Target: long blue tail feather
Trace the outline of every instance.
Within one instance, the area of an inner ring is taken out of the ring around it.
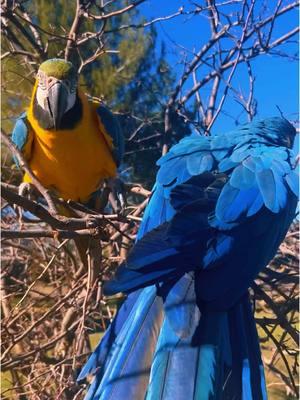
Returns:
[[[194,385],[194,379],[192,378],[196,373],[195,369],[197,358],[197,349],[190,346],[190,338],[180,339],[174,332],[168,320],[169,319],[165,319],[161,329],[156,351],[152,365],[150,379],[147,393],[146,400],[193,399]]]
[[[149,287],[144,290],[135,304],[114,343],[109,360],[106,364],[104,373],[100,383],[92,398],[99,400],[131,398],[139,400],[144,398],[144,395],[147,388],[152,359],[152,354],[155,348],[161,322],[162,314],[162,303],[160,298],[156,296],[156,291],[155,287]]]
[[[194,285],[194,274],[186,274],[174,283],[176,284],[172,284],[164,298],[164,309],[166,317],[168,320],[171,327],[178,337],[183,338],[190,336],[193,334],[200,320],[200,312],[197,306]]]
[[[244,296],[240,303],[237,304],[228,312],[232,353],[232,370],[224,388],[224,399],[230,399],[236,396],[242,400],[267,400],[267,395],[259,344],[253,313],[250,305],[248,296]]]
[[[170,296],[163,294],[163,299],[157,296],[156,290],[160,288],[151,287],[143,289],[122,326],[106,359],[104,373],[100,370],[92,369],[95,377],[84,400],[117,400],[121,399],[146,400],[266,400],[267,396],[257,334],[252,310],[247,296],[227,312],[201,311],[196,307],[191,306],[193,295],[189,282],[190,275],[181,278],[182,282],[171,286]],[[189,321],[188,328],[184,325]]]
[[[101,376],[100,369],[103,370],[106,364],[109,360],[110,351],[118,335],[127,319],[132,309],[136,302],[139,298],[141,291],[137,291],[130,294],[124,302],[120,308],[116,316],[106,331],[105,334],[92,354],[82,369],[76,381],[80,381],[84,379],[89,375],[93,374],[97,371],[97,376],[100,377]]]

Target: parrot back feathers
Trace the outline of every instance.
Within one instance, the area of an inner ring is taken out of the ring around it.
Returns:
[[[142,290],[130,314],[110,348],[114,358],[105,363],[105,376],[95,373],[97,395],[90,399],[107,400],[130,398],[152,400],[200,400],[243,399],[267,400],[265,381],[254,317],[247,290],[260,270],[264,268],[274,255],[294,218],[297,204],[297,177],[292,146],[296,130],[287,121],[277,117],[245,125],[225,135],[206,137],[191,136],[183,139],[157,162],[160,167],[150,200],[144,214],[137,241],[126,261],[119,268],[114,279],[105,285],[106,292],[112,294],[120,291],[129,292],[145,286],[152,285]],[[147,348],[147,339],[153,338],[153,331],[148,332],[149,324],[141,324],[141,320],[154,323],[155,341]],[[146,371],[141,351],[149,352],[150,367]],[[139,397],[126,396],[135,385],[140,385]],[[128,392],[112,391],[113,385],[119,385],[122,380]],[[159,318],[153,317],[155,298],[159,300]],[[131,357],[136,361],[123,370],[126,357]],[[144,373],[145,380],[141,384],[137,370]],[[103,385],[111,385],[107,392]],[[117,344],[120,354],[114,352]]]

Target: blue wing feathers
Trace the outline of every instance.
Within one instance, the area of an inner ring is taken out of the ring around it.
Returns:
[[[21,153],[29,138],[29,132],[28,127],[25,121],[26,121],[26,113],[22,113],[16,121],[15,125],[12,132],[11,138],[13,142]],[[18,166],[18,162],[16,158],[13,159]]]
[[[300,195],[299,194],[299,175],[293,170],[286,175],[285,179],[289,187],[296,196]]]
[[[195,138],[190,138],[181,142],[185,146],[194,140],[196,149],[189,151],[189,155],[185,155],[181,152],[180,143],[174,147],[172,158],[163,157],[160,162],[159,179],[156,184],[155,190],[146,211],[142,228],[143,235],[160,225],[165,221],[172,221],[167,234],[175,240],[172,244],[165,241],[164,236],[160,236],[162,232],[156,231],[153,236],[149,235],[136,246],[135,250],[129,258],[127,266],[122,270],[122,279],[116,287],[121,291],[123,283],[127,281],[126,274],[127,268],[139,270],[147,266],[147,277],[143,278],[139,275],[135,277],[128,270],[128,282],[131,278],[131,283],[127,288],[134,288],[132,281],[142,285],[152,282],[154,278],[163,279],[169,260],[173,259],[178,253],[176,246],[180,246],[182,254],[184,248],[191,250],[200,240],[205,241],[210,232],[205,222],[205,218],[212,228],[228,231],[234,228],[242,228],[247,219],[252,218],[257,215],[265,208],[277,215],[287,204],[289,194],[287,190],[287,185],[295,185],[295,179],[291,173],[291,166],[286,160],[286,152],[278,147],[274,147],[271,152],[267,144],[263,144],[260,139],[258,149],[246,146],[247,150],[241,148],[232,169],[227,172],[228,180],[220,180],[219,193],[212,202],[215,206],[215,214],[211,208],[209,197],[202,192],[210,190],[209,182],[206,189],[201,189],[201,180],[192,184],[187,184],[193,175],[201,177],[204,172],[208,175],[215,162],[213,155],[213,141],[209,138],[204,138],[200,141]],[[208,247],[206,253],[203,257],[203,267],[209,267],[209,261],[213,265],[223,258],[230,246],[230,239],[225,240],[220,233],[217,239],[218,249]],[[228,156],[232,159],[235,152],[236,141],[227,139],[224,144],[233,143],[228,148]],[[187,262],[187,258],[178,258],[170,271],[185,272],[180,267],[180,262]],[[218,183],[218,173],[210,172],[215,179]],[[206,142],[210,143],[211,155],[207,150]],[[191,265],[196,266],[196,259],[189,261]],[[187,207],[188,202],[193,203],[194,211],[191,206]],[[210,218],[206,214],[208,210],[212,211]],[[198,243],[198,252],[203,247]],[[155,270],[150,273],[151,265]],[[180,238],[185,238],[182,244]],[[161,275],[157,269],[161,268]]]
[[[238,165],[238,163],[231,160],[231,158],[223,158],[225,159],[221,160],[218,166],[219,172],[225,172],[232,169]]]
[[[257,182],[259,188],[265,204],[267,208],[274,212],[278,212],[279,210],[277,202],[276,191],[276,184],[274,175],[271,169],[264,169],[260,171],[259,170],[256,174]]]
[[[264,203],[263,204],[263,199],[259,191],[257,189],[255,198],[253,199],[253,203],[252,203],[247,212],[247,217],[251,217],[258,213],[259,209],[260,211],[262,207]]]
[[[87,398],[95,400],[116,400],[136,395],[149,400],[172,400],[179,398],[216,400],[221,398],[266,399],[267,397],[258,341],[251,308],[248,301],[247,289],[259,271],[271,260],[294,217],[298,192],[298,176],[293,166],[294,156],[289,147],[295,134],[294,128],[286,121],[279,118],[253,122],[227,134],[208,137],[191,136],[183,139],[158,161],[159,169],[157,179],[138,234],[138,241],[126,261],[120,266],[115,278],[105,286],[106,292],[131,291],[141,287],[157,284],[141,291],[132,308],[132,312],[126,314],[126,321],[119,324],[113,346],[101,346],[82,373],[82,377],[92,371],[96,376]],[[154,298],[159,299],[160,305],[155,312]],[[97,364],[103,362],[105,368],[97,371]],[[150,322],[155,324],[155,333],[150,328]],[[146,363],[143,357],[145,351],[149,356]]]
[[[185,338],[192,335],[198,325],[200,318],[200,313],[196,303],[196,297],[194,285],[194,276],[191,274],[185,274],[172,286],[167,295],[164,302],[164,307],[166,318],[168,318],[169,323],[173,330],[179,338]]]
[[[217,239],[215,244],[211,246],[210,247],[206,254],[203,258],[203,268],[205,268],[209,267],[213,265],[221,258],[230,253],[231,250],[233,245],[233,238],[229,236],[225,235],[220,235]]]
[[[279,160],[272,160],[272,163],[270,167],[275,175],[279,175],[282,176],[289,172],[291,169],[290,165],[285,161],[283,160],[277,161]]]
[[[124,137],[117,117],[104,106],[100,105],[97,109],[97,113],[100,119],[103,124],[106,131],[111,137],[113,142],[114,149],[113,150],[113,154],[118,167],[121,163],[124,155],[125,147]]]
[[[192,174],[189,172],[187,168],[182,168],[182,169],[178,171],[177,184],[177,185],[183,182],[184,182],[188,181],[191,177]],[[169,196],[168,197],[169,199]]]
[[[256,161],[258,161],[253,157],[248,157],[243,160],[243,165],[249,169],[251,171],[255,173],[256,171],[258,166]]]
[[[174,211],[170,203],[166,201],[165,195],[164,188],[160,185],[156,183],[153,189],[153,192],[146,209],[144,215],[137,237],[138,240],[142,238],[144,234],[154,229],[158,226],[162,224],[169,219],[174,215]]]
[[[198,175],[206,171],[210,171],[212,168],[214,163],[214,159],[211,154],[210,154],[206,152],[201,153],[203,154],[195,153],[191,155],[191,156],[187,158],[187,163],[186,167],[190,175]]]
[[[230,181],[230,185],[233,187],[241,189],[248,189],[254,185],[255,183],[255,176],[254,172],[253,172],[245,166],[241,165],[239,165],[239,166],[235,168],[231,176]]]
[[[231,183],[227,183],[222,191],[217,203],[216,208],[216,214],[217,218],[225,222],[234,222],[238,220],[243,214],[246,214],[249,208],[258,195],[258,190],[256,186],[246,189],[242,189],[236,188],[231,186]]]
[[[177,172],[174,171],[180,171],[184,166],[185,160],[181,158],[177,158],[171,159],[167,164],[167,168],[164,168],[164,164],[158,172],[157,177],[157,182],[160,184],[164,185],[168,185],[174,181],[177,177]]]
[[[288,195],[286,186],[283,181],[282,177],[279,175],[273,175],[275,176],[276,190],[276,200],[278,207],[278,209],[279,211],[283,209],[287,204],[288,199]]]

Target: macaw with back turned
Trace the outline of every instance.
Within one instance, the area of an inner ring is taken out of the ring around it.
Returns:
[[[33,172],[43,185],[57,194],[65,200],[72,200],[87,203],[98,189],[105,179],[116,177],[117,169],[122,160],[124,149],[124,141],[118,121],[109,110],[99,103],[90,102],[78,86],[78,76],[73,64],[62,59],[50,59],[41,64],[37,74],[37,78],[33,90],[30,105],[26,113],[22,114],[16,122],[12,135],[12,140],[23,154]],[[25,173],[23,182],[30,182],[30,177]]]
[[[225,135],[185,137],[158,161],[159,169],[151,198],[145,212],[136,243],[126,261],[118,269],[114,279],[104,285],[105,293],[111,295],[120,292],[129,293],[114,320],[79,375],[79,381],[90,375],[93,379],[84,400],[266,400],[267,396],[263,367],[253,313],[247,290],[257,275],[274,256],[295,216],[298,191],[298,176],[295,170],[295,160],[292,148],[296,131],[288,121],[280,118],[271,118],[244,125]]]

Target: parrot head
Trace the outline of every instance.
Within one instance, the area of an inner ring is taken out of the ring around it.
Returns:
[[[56,58],[47,60],[40,65],[37,75],[37,87],[35,97],[36,104],[42,111],[43,118],[47,120],[47,124],[48,128],[57,130],[61,128],[62,117],[75,106],[77,95],[77,86],[78,78],[77,73],[71,62]]]

